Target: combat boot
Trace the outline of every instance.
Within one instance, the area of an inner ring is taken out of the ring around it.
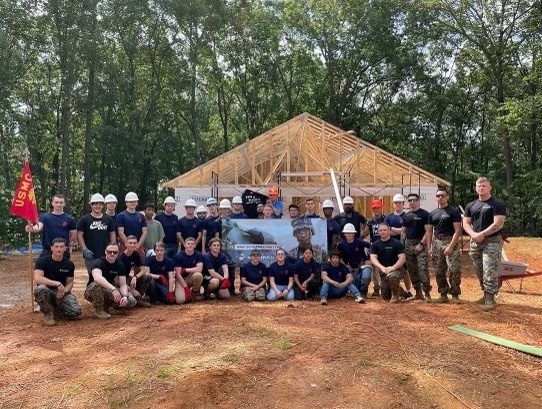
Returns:
[[[458,295],[452,295],[451,302],[457,304],[461,304],[462,302],[459,297]]]
[[[425,301],[427,302],[431,302],[431,296],[429,291],[426,291],[425,294]]]
[[[445,303],[449,302],[449,301],[448,297],[446,293],[444,293],[440,295],[440,297],[432,301],[435,303]]]
[[[416,289],[415,300],[422,300],[422,302],[425,298],[423,293],[422,288],[418,288]]]
[[[485,302],[482,308],[484,312],[485,311],[490,311],[495,309],[496,305],[495,301],[494,296],[493,294],[486,293],[485,296]]]
[[[101,308],[96,308],[94,314],[95,317],[99,319],[107,319],[111,318],[111,314],[108,313],[104,311],[103,307]]]
[[[485,293],[481,298],[474,302],[479,305],[484,305],[485,303],[486,297]]]
[[[45,326],[52,326],[56,325],[56,323],[54,319],[54,315],[52,311],[45,313],[44,314],[43,322]]]

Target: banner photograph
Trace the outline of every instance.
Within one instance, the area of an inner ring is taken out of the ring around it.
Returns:
[[[241,266],[249,260],[251,251],[257,248],[261,253],[261,262],[268,266],[275,261],[275,253],[279,248],[284,249],[292,260],[300,258],[307,247],[312,247],[315,261],[319,263],[327,259],[327,222],[321,219],[301,218],[295,220],[285,219],[274,219],[270,220],[254,219],[235,220],[227,218],[222,220],[222,236],[225,250],[231,260]]]

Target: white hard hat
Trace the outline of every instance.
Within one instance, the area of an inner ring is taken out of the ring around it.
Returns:
[[[175,199],[171,196],[168,196],[164,201],[164,205],[167,204],[176,204],[176,203]]]
[[[196,211],[198,213],[207,213],[207,208],[204,206],[202,205],[198,207]]]
[[[353,224],[351,223],[346,223],[342,231],[342,233],[355,233],[357,232]]]
[[[234,196],[232,200],[232,204],[242,204],[243,202],[241,197],[239,196]]]
[[[89,203],[104,203],[105,201],[104,197],[99,193],[96,193],[91,196]]]
[[[404,202],[405,200],[404,196],[401,194],[395,194],[393,197],[392,201],[395,202]]]
[[[346,204],[354,204],[354,202],[352,198],[353,197],[347,196],[345,197],[344,197],[343,201],[343,205]]]
[[[220,203],[219,208],[224,209],[231,209],[231,204],[229,200],[228,199],[224,199],[220,201]]]
[[[328,199],[323,202],[322,208],[334,208],[333,202],[330,200]]]
[[[118,201],[115,195],[111,194],[107,194],[105,198],[104,203],[112,203],[110,202],[118,203]]]
[[[192,199],[188,199],[185,203],[185,207],[192,207],[196,208],[197,207],[197,203]]]
[[[207,200],[206,205],[209,206],[214,204],[218,204],[216,199],[213,197],[211,197]]]
[[[125,201],[137,201],[139,200],[137,194],[133,192],[128,192],[125,197]]]

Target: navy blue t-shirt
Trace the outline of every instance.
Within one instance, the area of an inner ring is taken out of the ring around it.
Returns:
[[[177,231],[181,234],[182,238],[185,239],[191,237],[197,240],[198,234],[202,231],[201,222],[197,217],[190,219],[185,216],[179,220],[177,227]]]
[[[372,218],[368,220],[367,225],[369,229],[370,235],[370,239],[371,243],[373,243],[380,238],[378,231],[379,224],[384,223],[385,219],[384,215],[383,215],[379,218],[372,217]]]
[[[327,221],[327,238],[328,250],[331,250],[331,248],[333,240],[333,236],[335,235],[340,236],[341,231],[338,222],[334,219],[330,219],[328,220]]]
[[[75,267],[73,262],[66,258],[64,258],[60,261],[56,261],[50,256],[48,257],[41,257],[37,259],[35,265],[35,269],[44,271],[44,277],[54,281],[58,281],[62,283],[63,286],[65,286],[67,282],[67,278],[74,277],[74,273]],[[47,286],[51,289],[56,289],[56,287]]]
[[[215,237],[215,235],[218,230],[218,225],[216,222],[220,217],[219,215],[215,216],[213,216],[209,215],[202,223],[202,231],[203,229],[207,231],[206,239],[206,243],[205,244],[207,250],[208,248],[208,243],[211,239]]]
[[[164,212],[160,212],[155,216],[155,220],[159,221],[162,225],[164,232],[164,243],[168,245],[177,245],[176,231],[177,233],[178,216],[174,214],[168,215]]]
[[[145,266],[149,267],[149,272],[152,274],[158,274],[164,276],[169,282],[169,272],[174,270],[174,263],[172,259],[165,257],[162,261],[158,261],[155,256],[148,256],[145,261]]]
[[[269,277],[274,277],[276,285],[288,285],[290,277],[293,277],[293,269],[290,263],[286,262],[282,265],[278,265],[277,262],[274,262],[270,265],[268,273]]]
[[[248,217],[244,212],[238,213],[237,214],[232,212],[230,212],[228,216],[229,218],[234,219],[247,219]]]
[[[70,215],[63,213],[59,215],[50,212],[42,214],[39,218],[39,222],[43,223],[42,240],[42,246],[46,249],[50,249],[52,241],[56,238],[63,238],[69,244],[69,232],[76,229],[76,224],[74,220]]]
[[[256,284],[257,285],[261,283],[264,277],[267,277],[268,271],[267,267],[263,263],[259,262],[257,265],[253,265],[250,261],[241,267],[240,272],[240,276],[245,279],[252,284]]]
[[[355,237],[352,243],[349,243],[345,240],[340,241],[337,248],[341,253],[341,255],[343,262],[353,268],[359,268],[360,265],[368,259],[368,257],[366,249],[370,249],[370,243],[359,238]]]
[[[297,275],[300,283],[305,282],[313,274],[315,279],[319,277],[319,264],[313,259],[307,264],[303,259],[299,259],[295,264],[293,268],[294,275]]]
[[[139,240],[142,235],[143,228],[147,226],[146,220],[144,215],[138,212],[131,213],[125,210],[118,214],[116,224],[117,229],[123,227],[125,236],[134,235]]]
[[[223,253],[219,253],[216,257],[210,252],[203,255],[203,276],[210,276],[209,270],[213,270],[220,275],[224,277],[224,273],[221,265],[227,265],[228,261],[226,257]]]
[[[174,258],[174,266],[184,268],[194,268],[199,263],[203,263],[203,255],[198,251],[194,251],[192,255],[189,255],[182,251],[176,254]]]
[[[394,227],[395,228],[402,228],[404,223],[403,218],[405,214],[405,212],[404,212],[400,215],[396,215],[395,213],[391,213],[386,216],[385,215],[384,222],[390,226],[390,228]]]
[[[345,281],[348,274],[351,274],[349,268],[344,264],[340,262],[338,266],[334,266],[330,264],[324,264],[321,270],[327,272],[327,276],[332,280],[337,281],[335,282],[341,283]]]

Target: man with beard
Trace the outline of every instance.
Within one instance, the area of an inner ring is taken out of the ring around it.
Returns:
[[[354,202],[352,197],[346,196],[343,200],[343,205],[344,211],[333,218],[336,220],[340,227],[341,233],[347,223],[352,223],[356,231],[355,237],[360,237],[362,231],[364,231],[367,220],[362,214],[354,210]]]
[[[341,231],[339,225],[336,220],[333,219],[334,206],[332,200],[325,200],[322,207],[325,219],[327,223],[327,240],[328,252],[336,248],[339,241]]]

